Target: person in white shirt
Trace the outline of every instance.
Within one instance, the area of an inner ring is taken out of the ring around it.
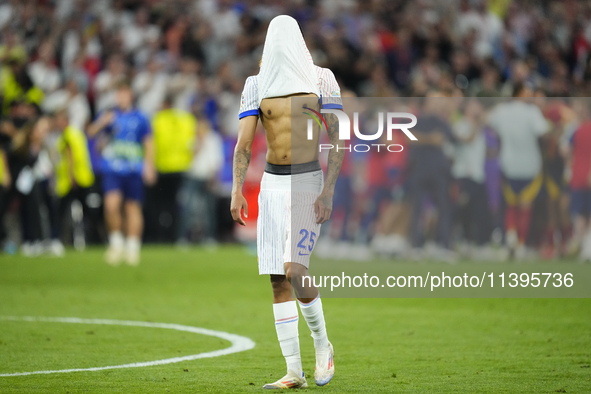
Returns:
[[[140,110],[150,117],[161,108],[166,96],[167,86],[169,79],[168,75],[162,71],[162,64],[154,56],[148,63],[147,69],[137,74],[133,80],[132,87],[138,99],[137,105]]]
[[[56,65],[55,60],[54,48],[51,41],[46,41],[42,44],[41,44],[38,51],[39,59],[32,63],[28,67],[28,72],[34,84],[43,90],[46,95],[58,89],[62,82],[59,70]]]
[[[189,111],[191,110],[191,100],[198,91],[199,85],[199,80],[198,75],[199,69],[199,65],[198,61],[192,58],[187,57],[182,59],[181,60],[178,72],[171,76],[168,82],[168,94],[174,96],[174,108]]]
[[[480,247],[487,243],[490,237],[490,230],[484,167],[486,156],[486,143],[483,133],[485,114],[482,103],[477,98],[469,98],[465,103],[462,117],[453,126],[453,130],[458,142],[456,146],[453,165],[451,170],[454,178],[458,181],[460,190],[460,199],[459,204],[460,212],[460,222],[463,228],[466,240]]]
[[[503,31],[503,23],[497,15],[487,9],[487,4],[485,0],[476,0],[471,2],[471,9],[467,12],[463,13],[458,17],[456,25],[456,30],[460,37],[464,37],[474,31],[476,34],[476,40],[473,49],[473,54],[479,58],[485,58],[492,55],[497,41],[501,38]]]
[[[78,82],[74,79],[69,80],[64,88],[56,91],[46,97],[42,104],[43,110],[48,113],[53,113],[66,108],[70,124],[80,130],[84,130],[90,120],[91,112],[87,97],[82,93],[78,87]]]
[[[178,244],[188,244],[188,235],[192,227],[199,221],[202,228],[202,240],[206,243],[215,243],[215,237],[217,230],[217,226],[215,214],[215,197],[213,187],[217,176],[224,162],[223,142],[221,136],[213,130],[205,119],[200,119],[198,123],[198,132],[196,148],[196,152],[190,167],[185,175],[180,193],[180,204],[181,210],[178,234]]]
[[[135,23],[126,24],[121,27],[121,32],[124,50],[128,53],[133,53],[140,49],[147,44],[160,36],[160,31],[157,26],[149,24],[149,16],[147,8],[140,8],[135,15]]]
[[[528,235],[531,216],[531,207],[533,202],[538,195],[543,183],[542,168],[542,155],[539,143],[539,138],[549,131],[550,127],[539,108],[533,104],[528,102],[528,98],[533,97],[533,92],[527,85],[519,83],[515,85],[512,101],[499,104],[489,114],[488,123],[497,133],[501,142],[500,157],[500,166],[504,177],[503,188],[503,193],[506,203],[505,221],[506,237],[506,243],[518,258],[523,257],[525,250],[524,246]]]
[[[94,86],[96,98],[96,111],[101,112],[107,109],[113,108],[117,105],[116,98],[117,85],[126,79],[126,65],[123,58],[119,55],[112,55],[108,60],[106,69],[100,72],[95,79]]]

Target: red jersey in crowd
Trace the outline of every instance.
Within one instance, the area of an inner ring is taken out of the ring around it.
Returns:
[[[392,147],[393,152],[389,152],[385,146],[381,147],[379,153],[375,148],[369,152],[364,154],[369,154],[367,168],[367,181],[369,186],[378,186],[391,187],[399,184],[402,180],[401,176],[403,171],[406,167],[407,158],[406,145],[405,137],[394,132],[392,141],[386,141],[386,145],[395,144],[400,144],[404,148],[401,152],[395,151],[400,147]]]
[[[572,170],[572,176],[570,184],[571,188],[576,189],[590,188],[589,179],[591,168],[591,120],[587,120],[579,126],[572,138],[572,162],[571,166]]]

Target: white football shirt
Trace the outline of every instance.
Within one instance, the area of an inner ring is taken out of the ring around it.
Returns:
[[[542,156],[538,138],[549,131],[549,124],[544,117],[541,111],[536,105],[516,100],[498,105],[489,113],[488,123],[497,133],[501,142],[500,163],[503,174],[510,179],[532,179],[542,171]]]
[[[339,86],[331,70],[324,68],[314,66],[316,70],[318,79],[318,86],[320,93],[320,100],[323,108],[328,109],[341,109],[343,108],[340,90]],[[239,111],[239,119],[248,116],[259,116],[258,93],[258,74],[247,78],[241,98],[241,103]]]

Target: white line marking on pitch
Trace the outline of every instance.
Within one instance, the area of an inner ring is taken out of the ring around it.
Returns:
[[[255,347],[255,343],[249,338],[242,336],[225,332],[190,326],[176,324],[104,319],[87,319],[71,317],[58,317],[0,316],[0,320],[9,321],[48,322],[81,324],[104,325],[134,326],[138,327],[161,328],[194,333],[216,337],[230,341],[232,345],[225,349],[185,356],[152,361],[100,367],[38,371],[0,374],[0,377],[33,375],[40,374],[66,373],[88,371],[97,371],[115,369],[146,367],[152,366],[169,364],[205,358],[217,357],[230,354],[249,350]]]

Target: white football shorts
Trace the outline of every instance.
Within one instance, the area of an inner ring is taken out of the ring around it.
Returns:
[[[324,186],[322,169],[309,172],[291,175],[277,175],[265,172],[262,178],[260,193],[258,199],[257,240],[257,250],[259,271],[259,275],[285,275],[284,263],[288,262],[301,264],[308,268],[310,256],[318,239],[321,225],[316,223],[316,216],[314,210],[314,204]]]

